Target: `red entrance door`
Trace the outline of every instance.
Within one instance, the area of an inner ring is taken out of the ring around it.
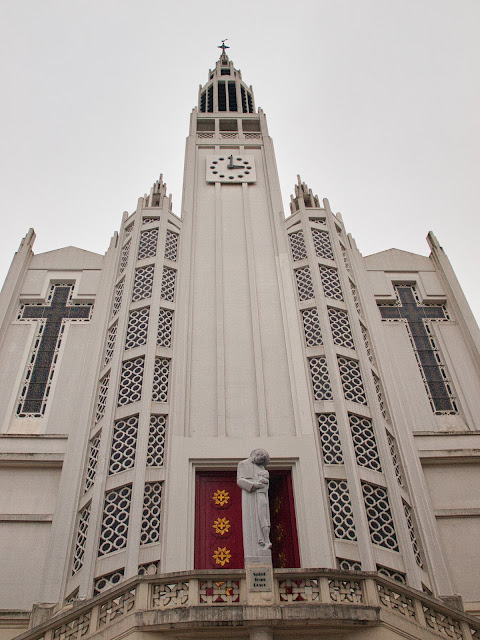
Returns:
[[[195,569],[239,569],[244,567],[241,497],[241,490],[236,483],[236,471],[211,472],[197,472],[196,480],[195,527]],[[269,493],[271,525],[272,557],[274,567],[300,567],[291,477],[290,471],[271,471]]]

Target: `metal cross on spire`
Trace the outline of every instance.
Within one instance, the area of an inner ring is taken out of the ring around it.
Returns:
[[[222,48],[222,55],[226,55],[225,53],[225,49],[227,48],[231,48],[227,45],[225,45],[225,43],[227,39],[225,39],[221,41],[223,43],[216,48]]]

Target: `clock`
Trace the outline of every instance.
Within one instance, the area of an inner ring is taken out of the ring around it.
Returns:
[[[245,155],[238,153],[227,152],[214,156],[207,156],[206,161],[206,178],[207,182],[218,182],[226,184],[231,183],[252,183],[256,182],[256,174],[254,157],[250,155]]]

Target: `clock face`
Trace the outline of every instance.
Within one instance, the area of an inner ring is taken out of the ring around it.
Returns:
[[[214,156],[207,156],[206,161],[206,178],[207,182],[234,183],[252,183],[256,182],[256,175],[254,157],[250,155],[245,155],[228,151],[224,153]]]

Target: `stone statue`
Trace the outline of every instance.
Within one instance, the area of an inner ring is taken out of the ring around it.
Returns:
[[[260,562],[271,561],[270,519],[268,495],[269,481],[269,474],[265,467],[268,465],[270,459],[267,451],[263,449],[255,449],[248,458],[239,463],[237,469],[237,484],[242,490],[242,511],[244,548],[245,562]]]

